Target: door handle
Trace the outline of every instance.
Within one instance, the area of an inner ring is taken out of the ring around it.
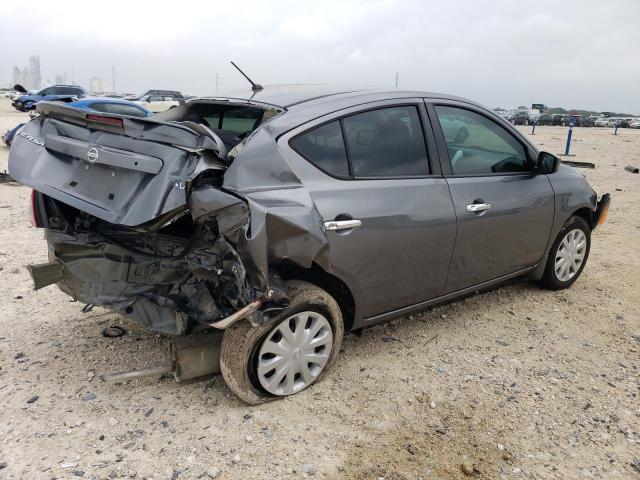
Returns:
[[[473,203],[475,204],[470,204],[466,206],[466,211],[472,213],[480,213],[488,210],[491,208],[491,204],[487,203]]]
[[[335,231],[348,230],[361,227],[362,223],[361,220],[353,219],[349,220],[338,220],[328,221],[324,222],[325,231]]]

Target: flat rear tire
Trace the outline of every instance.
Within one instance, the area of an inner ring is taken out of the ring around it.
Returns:
[[[323,378],[334,362],[340,350],[344,333],[343,317],[337,302],[324,290],[308,282],[292,280],[287,282],[290,305],[275,317],[262,325],[254,327],[247,321],[240,321],[225,330],[221,348],[221,371],[226,383],[236,396],[248,404],[254,405],[300,392]]]

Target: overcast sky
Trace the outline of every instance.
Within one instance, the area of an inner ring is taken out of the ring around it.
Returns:
[[[90,76],[103,77],[111,87],[111,66],[115,66],[117,91],[138,92],[148,88],[176,89],[195,95],[215,94],[217,72],[221,75],[220,92],[244,86],[244,80],[228,63],[236,60],[259,84],[316,83],[393,86],[398,72],[400,88],[442,92],[468,97],[493,107],[536,103],[586,109],[622,111],[640,114],[640,0],[425,1],[421,0],[192,1],[87,0],[3,0],[0,10],[0,84],[10,84],[13,65],[25,66],[30,55],[39,54],[43,79],[74,70],[75,81],[87,87]]]

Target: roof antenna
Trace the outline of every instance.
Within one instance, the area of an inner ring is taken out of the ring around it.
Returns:
[[[252,90],[254,93],[263,90],[263,86],[259,84],[254,83],[232,60],[231,63],[252,85]]]

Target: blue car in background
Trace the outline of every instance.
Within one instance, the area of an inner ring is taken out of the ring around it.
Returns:
[[[15,85],[14,89],[18,91],[23,91],[25,94],[15,99],[12,104],[18,111],[29,111],[38,102],[42,100],[49,101],[57,101],[55,100],[68,101],[86,97],[88,93],[83,87],[75,85],[55,85],[47,87],[37,92],[33,93],[29,92],[20,85]]]
[[[87,98],[80,100],[69,102],[69,106],[93,112],[97,112],[130,116],[135,117],[145,117],[152,116],[154,113],[142,106],[129,101],[115,98],[103,98],[98,97],[94,98]],[[5,144],[10,146],[15,135],[26,123],[21,123],[9,130],[3,135],[2,139]]]
[[[121,99],[96,97],[97,98],[86,98],[69,103],[69,106],[86,110],[99,112],[137,117],[147,117],[153,115],[153,112],[142,106],[133,102]]]

